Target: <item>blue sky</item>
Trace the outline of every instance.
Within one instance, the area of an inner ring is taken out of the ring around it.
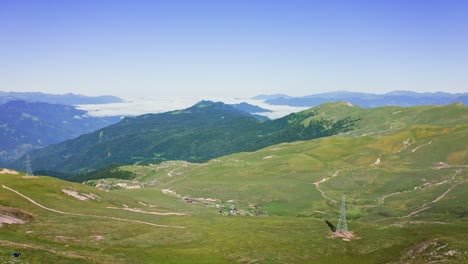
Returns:
[[[200,0],[138,1],[100,0],[44,1],[0,0],[0,91],[39,91],[53,93],[78,93],[90,95],[109,94],[121,96],[229,96],[245,97],[265,93],[284,93],[297,96],[330,91],[343,90],[382,93],[394,90],[468,92],[468,1],[460,0],[406,0],[340,1],[248,0],[216,1]]]

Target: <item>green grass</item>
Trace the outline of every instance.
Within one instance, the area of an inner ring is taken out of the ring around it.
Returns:
[[[342,194],[348,195],[361,209],[377,205],[377,200],[382,196],[397,192],[402,192],[390,198],[400,200],[399,196],[414,196],[417,201],[426,201],[417,197],[427,191],[432,196],[427,198],[435,199],[439,193],[432,186],[449,178],[458,170],[462,170],[457,179],[449,179],[449,183],[440,188],[447,189],[452,184],[466,180],[467,176],[465,167],[457,167],[437,170],[432,167],[441,161],[447,162],[450,157],[465,150],[468,125],[450,128],[430,126],[416,126],[411,129],[384,136],[349,138],[333,137],[309,141],[276,145],[256,152],[234,154],[211,161],[205,164],[190,164],[182,162],[170,162],[148,167],[134,166],[120,167],[133,172],[137,175],[136,180],[144,183],[153,180],[157,183],[151,187],[157,189],[170,188],[183,196],[196,197],[215,198],[222,201],[235,200],[243,204],[254,204],[265,208],[270,214],[291,215],[318,210],[335,210],[334,206],[327,204],[317,191],[313,183],[339,172],[337,176],[321,184],[321,189],[332,199],[339,200]],[[463,166],[468,163],[468,157],[458,154],[459,164],[453,166]],[[399,205],[392,209],[406,213],[409,207]],[[414,189],[428,183],[429,187],[419,191]],[[406,146],[403,142],[409,139],[413,144]],[[380,164],[374,164],[378,159],[382,160]]]
[[[349,226],[361,239],[349,242],[329,238],[330,232],[320,214],[296,217],[298,205],[289,204],[284,201],[267,203],[264,209],[281,212],[277,215],[259,216],[220,216],[215,208],[199,204],[187,204],[175,197],[164,195],[156,189],[102,191],[84,185],[66,182],[48,177],[29,179],[11,175],[2,175],[2,183],[34,199],[43,205],[69,212],[122,217],[161,224],[182,225],[185,229],[161,228],[133,223],[59,214],[42,209],[4,188],[0,188],[0,200],[2,205],[20,209],[33,215],[34,221],[21,225],[7,225],[0,228],[2,246],[0,252],[0,257],[8,260],[13,252],[21,252],[23,263],[42,263],[47,260],[59,263],[377,263],[398,262],[402,253],[426,241],[436,240],[447,245],[445,251],[452,250],[464,252],[463,234],[458,231],[466,227],[466,222],[454,221],[443,223],[411,223],[407,219],[372,222],[355,219],[351,216],[358,213],[351,198],[348,206]],[[186,212],[189,216],[156,216],[106,209],[108,205],[116,205],[122,203],[145,210]],[[83,193],[91,192],[101,196],[101,201],[80,201],[61,192],[60,188],[73,188]],[[327,219],[336,221],[338,207],[325,203],[316,193],[314,198],[305,202],[320,206],[331,207]],[[456,197],[464,192],[461,185],[450,198],[459,205],[464,201]],[[466,260],[463,254],[450,258],[454,263]],[[139,202],[154,205],[154,208],[143,207]],[[103,240],[97,240],[92,236],[104,236]],[[14,242],[14,245],[6,245],[4,241]]]
[[[316,263],[468,263],[468,244],[465,238],[468,225],[468,167],[467,144],[468,126],[458,104],[447,107],[417,107],[410,112],[405,108],[378,108],[373,115],[366,109],[352,108],[349,113],[367,122],[357,131],[343,135],[313,140],[279,144],[253,152],[238,153],[198,164],[179,161],[171,161],[145,166],[121,166],[119,170],[131,172],[135,179],[106,179],[102,181],[111,185],[118,183],[139,184],[145,188],[132,190],[117,187],[107,191],[83,184],[68,182],[49,177],[25,178],[20,175],[0,174],[0,183],[17,190],[45,206],[58,210],[82,215],[64,215],[39,208],[11,191],[0,187],[0,206],[16,208],[34,217],[28,224],[0,226],[0,262],[12,261],[12,252],[21,252],[20,263]],[[340,198],[346,194],[348,226],[360,238],[349,242],[330,238],[330,230],[323,220],[327,219],[336,225],[340,209]],[[63,193],[62,188],[99,196],[100,200],[80,201]],[[187,214],[183,216],[145,214],[109,208],[123,206],[153,212],[173,212]],[[232,205],[253,215],[224,216],[219,214],[216,204],[226,211]],[[85,215],[115,217],[161,225],[182,226],[186,228],[157,227],[140,223],[91,217]],[[188,204],[182,201],[181,197],[217,199],[206,206],[203,202]],[[318,109],[326,114],[339,116],[338,105],[330,104]],[[313,183],[329,177],[319,187],[334,203],[324,198]],[[182,197],[163,194],[162,189],[170,189]],[[407,215],[424,205],[429,208],[411,216]],[[436,169],[440,161],[452,167]],[[441,121],[442,117],[451,113],[457,116]],[[261,213],[257,217],[252,206],[257,206]],[[91,180],[86,184],[95,185],[100,180]],[[446,197],[437,200],[445,192]],[[383,123],[377,120],[386,117]]]

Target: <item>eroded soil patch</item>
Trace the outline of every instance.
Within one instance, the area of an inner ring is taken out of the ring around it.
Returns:
[[[0,226],[3,224],[22,224],[30,221],[34,218],[29,214],[17,209],[8,207],[0,207]]]

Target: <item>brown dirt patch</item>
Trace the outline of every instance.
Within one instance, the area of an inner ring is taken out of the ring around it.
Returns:
[[[30,175],[24,175],[26,176],[22,176],[22,178],[27,179],[37,179],[40,177],[36,176]]]
[[[3,224],[22,224],[30,221],[34,218],[29,214],[17,209],[8,207],[0,207],[0,225]]]
[[[88,199],[95,200],[99,200],[100,199],[97,195],[93,194],[78,193],[77,191],[72,190],[62,189],[63,192],[68,195],[80,200],[90,200]]]
[[[451,165],[445,162],[441,162],[443,161],[439,162],[432,167],[432,168],[437,170],[441,169],[450,168],[451,166]]]
[[[17,171],[3,168],[4,169],[0,170],[0,174],[19,174]]]

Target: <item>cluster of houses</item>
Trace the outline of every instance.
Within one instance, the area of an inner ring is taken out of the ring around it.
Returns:
[[[218,209],[218,213],[224,215],[235,215],[239,213],[244,216],[245,212],[241,211],[238,210],[235,206],[236,205],[231,205],[228,212],[225,212],[224,209],[225,206],[217,204],[214,206]],[[183,196],[182,201],[189,204],[201,202],[202,200],[206,206],[210,205],[211,202],[215,202],[217,200],[208,198],[204,199],[197,199],[185,197],[184,198]]]
[[[222,215],[236,215],[237,211],[238,212],[237,208],[233,205],[231,205],[230,208],[229,213],[222,210],[223,207],[218,208],[218,213]]]

